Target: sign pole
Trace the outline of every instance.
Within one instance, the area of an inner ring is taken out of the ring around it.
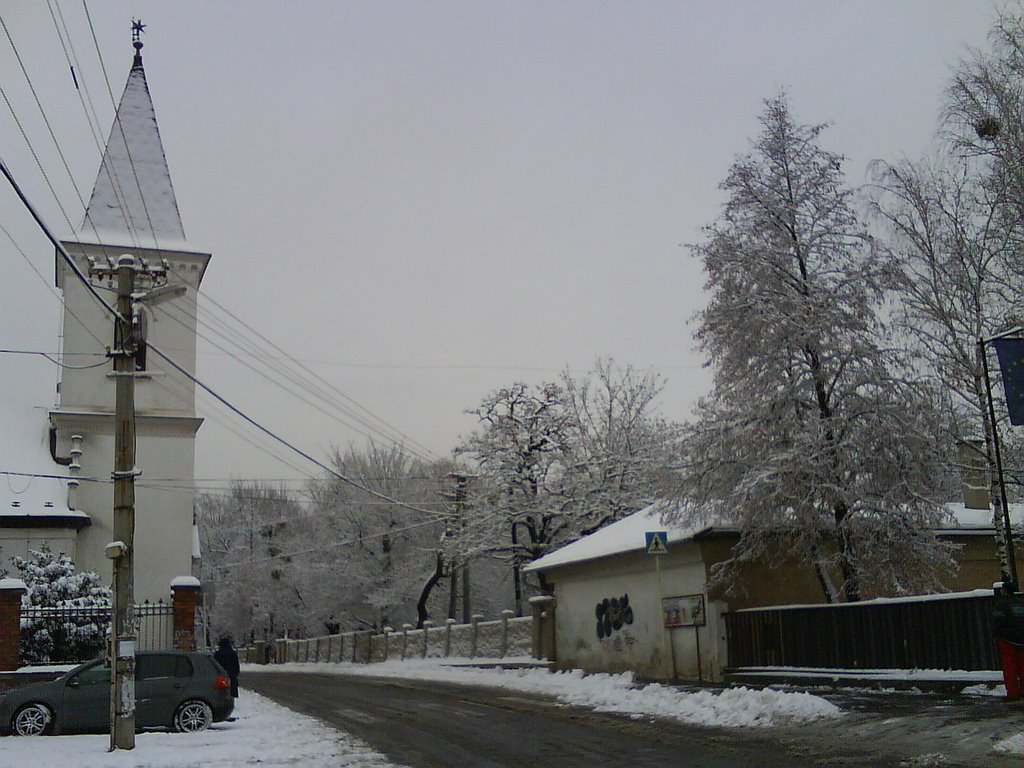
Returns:
[[[658,586],[658,605],[661,606],[664,598],[660,565],[661,555],[667,554],[667,531],[651,531],[645,533],[647,553],[654,556],[657,582]],[[677,664],[674,646],[672,642],[670,629],[663,626],[663,646],[668,645],[667,649],[663,648],[663,652],[667,650],[666,657],[670,659],[671,667],[671,679],[673,683],[677,680]]]

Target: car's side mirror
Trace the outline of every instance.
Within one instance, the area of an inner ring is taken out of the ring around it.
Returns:
[[[79,681],[77,677],[73,677],[67,682],[67,686],[70,687],[75,688],[79,686]]]

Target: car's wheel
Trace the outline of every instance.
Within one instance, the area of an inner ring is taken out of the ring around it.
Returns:
[[[35,736],[48,734],[52,730],[53,716],[51,711],[46,705],[39,703],[31,703],[22,707],[17,711],[12,719],[12,733],[21,736]]]
[[[198,700],[190,700],[183,703],[175,713],[173,724],[176,731],[181,732],[197,732],[205,730],[213,721],[213,713],[211,707],[205,702]]]

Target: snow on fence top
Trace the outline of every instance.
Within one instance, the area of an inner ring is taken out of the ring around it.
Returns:
[[[963,592],[919,595],[893,598],[883,597],[854,602],[844,603],[793,604],[766,606],[736,610],[731,613],[775,611],[803,609],[829,609],[849,607],[854,608],[886,604],[894,604],[924,602],[931,602],[944,600],[969,599],[992,597],[994,593],[989,589],[977,589]]]

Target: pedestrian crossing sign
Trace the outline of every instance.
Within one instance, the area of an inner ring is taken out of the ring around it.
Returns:
[[[649,531],[645,532],[646,546],[646,550],[647,554],[658,555],[667,554],[668,549],[667,544],[667,531]]]

